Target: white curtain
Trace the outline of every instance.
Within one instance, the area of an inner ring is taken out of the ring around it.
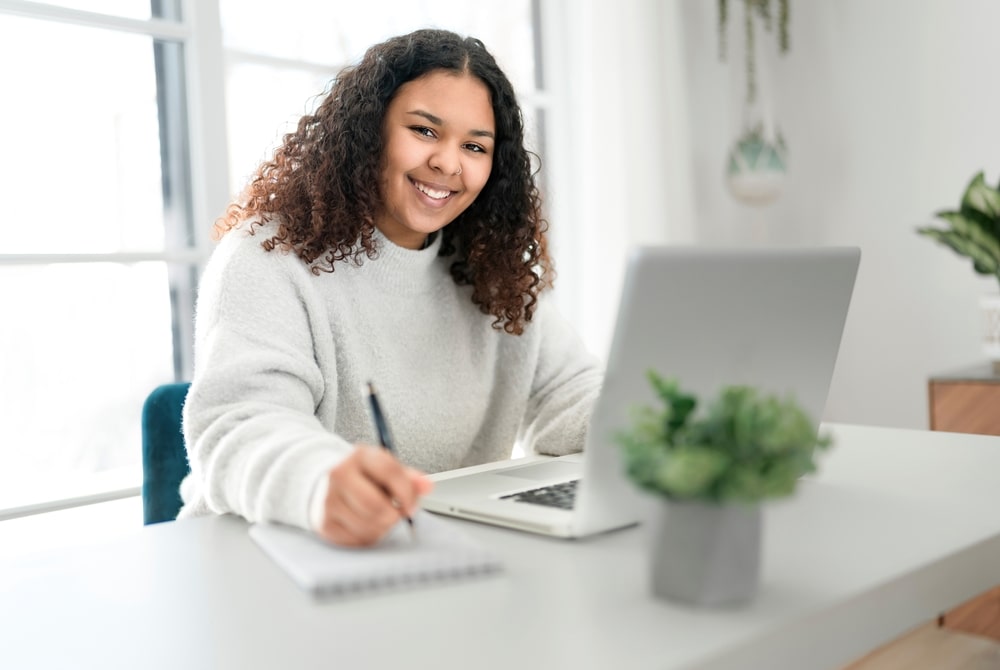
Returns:
[[[591,0],[542,0],[547,88],[552,98],[547,127],[550,219],[558,277],[556,294],[563,312],[572,320],[590,348],[601,357],[608,351],[628,250],[638,244],[687,243],[693,239],[692,206],[682,39],[678,3],[674,0],[618,0],[614,3]]]

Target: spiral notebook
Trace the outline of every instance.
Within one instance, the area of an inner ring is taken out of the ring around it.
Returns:
[[[458,527],[424,512],[419,512],[414,516],[415,536],[411,535],[406,523],[400,523],[376,546],[368,548],[348,548],[332,545],[312,534],[296,528],[279,524],[261,523],[252,525],[248,531],[252,540],[305,591],[316,597],[335,597],[440,583],[498,572],[503,566],[498,556],[462,532]]]

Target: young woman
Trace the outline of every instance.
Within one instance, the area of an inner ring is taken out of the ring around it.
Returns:
[[[599,367],[542,293],[551,285],[552,269],[529,155],[523,145],[523,122],[511,85],[481,42],[445,31],[421,30],[371,47],[359,64],[340,73],[314,115],[306,115],[215,226],[222,238],[207,267],[200,286],[196,324],[196,367],[183,415],[191,471],[181,488],[185,504],[179,516],[233,512],[253,521],[272,520],[312,530],[331,542],[354,546],[373,545],[404,515],[412,514],[432,483],[422,474],[509,458],[516,440],[537,452],[557,455],[580,450],[601,379]],[[396,456],[381,448],[362,388],[373,381],[395,438]]]

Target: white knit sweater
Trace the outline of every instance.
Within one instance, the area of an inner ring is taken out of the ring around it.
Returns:
[[[438,257],[441,235],[427,249],[416,251],[398,247],[376,232],[379,256],[360,265],[340,261],[333,272],[314,275],[295,254],[261,249],[274,228],[266,226],[250,236],[241,228],[226,234],[209,261],[199,289],[196,325],[195,372],[184,410],[184,430],[192,472],[182,484],[183,517],[212,513],[236,513],[251,521],[274,520],[309,529],[310,499],[328,472],[359,443],[378,444],[362,388],[369,379],[376,384],[402,462],[429,473],[509,458],[516,439],[539,453],[562,454],[580,450],[602,377],[598,364],[545,297],[520,337],[498,331],[470,300],[471,288],[456,285],[448,271],[451,259]]]

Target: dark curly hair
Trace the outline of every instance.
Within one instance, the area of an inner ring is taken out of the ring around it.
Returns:
[[[359,64],[341,70],[314,114],[303,116],[294,132],[285,135],[273,158],[260,164],[240,197],[214,225],[218,237],[251,218],[250,229],[276,218],[278,231],[262,244],[269,251],[277,247],[294,251],[315,273],[334,271],[336,262],[378,257],[373,239],[374,221],[382,203],[379,187],[384,145],[383,124],[389,104],[402,84],[436,71],[470,74],[484,83],[490,92],[496,127],[495,149],[490,177],[476,200],[442,231],[441,256],[455,256],[449,271],[459,285],[472,285],[472,300],[483,313],[495,316],[493,327],[520,335],[536,308],[538,294],[552,283],[553,272],[531,159],[533,155],[524,148],[522,114],[510,82],[481,41],[440,30],[420,30],[370,47]]]

